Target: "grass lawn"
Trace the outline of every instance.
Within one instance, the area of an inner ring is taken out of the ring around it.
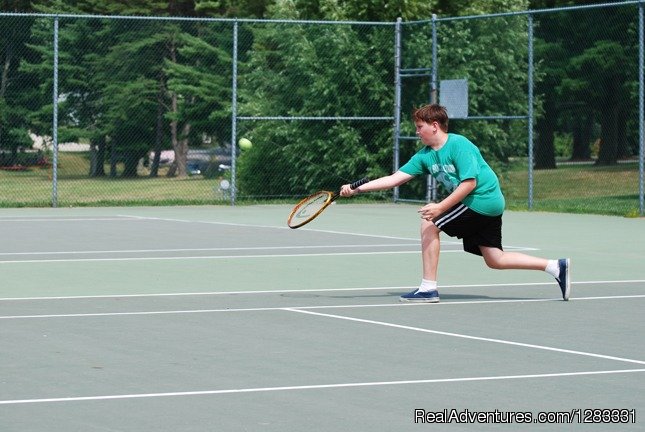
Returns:
[[[573,213],[587,213],[629,216],[638,216],[639,208],[639,176],[638,163],[634,162],[605,167],[596,166],[591,163],[585,164],[560,164],[557,169],[533,170],[533,210]],[[515,163],[500,179],[507,202],[507,208],[518,210],[528,209],[528,172],[526,163]]]
[[[157,178],[147,177],[147,173],[143,167],[138,178],[126,179],[118,177],[88,178],[89,164],[87,153],[61,153],[59,157],[59,168],[57,193],[59,206],[179,205],[227,204],[229,200],[219,189],[220,178],[206,179],[199,175],[183,179],[167,178],[163,170]],[[639,216],[639,179],[638,162],[632,162],[609,167],[598,167],[591,164],[563,164],[552,170],[534,170],[533,210],[575,213],[588,213],[627,216]],[[12,171],[0,170],[0,207],[35,207],[52,206],[52,168],[31,168],[24,171]],[[517,161],[502,173],[500,181],[507,200],[507,208],[514,210],[528,210],[528,172],[526,161]],[[242,190],[239,195],[241,202],[245,202]]]
[[[181,205],[227,203],[228,199],[219,190],[219,179],[206,179],[201,176],[194,176],[183,179],[165,177],[166,168],[161,170],[158,178],[149,178],[146,171],[142,170],[137,178],[104,177],[88,178],[89,166],[87,153],[60,153],[57,189],[58,206],[108,206],[131,205]],[[52,168],[33,168],[23,171],[12,171],[0,170],[0,207],[34,207],[51,206],[53,193]],[[105,172],[109,174],[109,166],[105,165]]]

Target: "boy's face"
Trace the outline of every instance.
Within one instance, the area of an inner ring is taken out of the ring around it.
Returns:
[[[439,128],[438,124],[436,122],[428,123],[420,120],[415,121],[416,130],[416,134],[421,140],[425,145],[429,145],[433,143],[434,138],[436,135]]]

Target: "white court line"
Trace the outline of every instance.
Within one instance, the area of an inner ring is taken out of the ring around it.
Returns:
[[[250,224],[233,223],[212,221],[194,221],[182,219],[177,219],[150,217],[146,217],[131,215],[118,215],[127,218],[145,219],[174,222],[191,223],[199,223],[243,227],[264,228],[272,228],[293,231],[291,228],[282,226],[274,226]],[[418,237],[414,238],[368,234],[352,232],[316,229],[309,227],[297,229],[300,233],[305,231],[353,236],[400,240],[419,241]],[[535,251],[540,250],[537,248],[528,247],[522,246],[510,246],[504,245],[505,248],[528,251]],[[442,244],[461,245],[463,242],[447,239],[442,239]]]
[[[357,322],[419,332],[472,340],[495,343],[556,352],[584,356],[637,364],[645,365],[645,361],[631,359],[592,353],[531,344],[510,341],[498,339],[474,336],[456,333],[446,332],[416,327],[402,325],[379,321],[356,318],[332,314],[321,313],[302,309],[289,308],[284,309],[292,312],[342,320]]]
[[[4,223],[13,222],[73,222],[96,221],[129,221],[129,218],[122,216],[115,217],[102,217],[80,218],[32,218],[10,219],[0,218],[0,222]]]
[[[14,297],[0,298],[0,301],[16,301],[49,300],[90,299],[117,298],[161,297],[202,296],[241,295],[300,293],[333,292],[353,291],[410,290],[418,287],[417,286],[397,286],[342,288],[314,289],[267,290],[232,291],[200,292],[162,293],[138,294],[81,295],[75,296],[52,296],[30,297]],[[553,285],[553,282],[532,282],[528,283],[508,283],[486,284],[466,284],[442,285],[440,289],[469,288],[507,287],[526,286],[542,286]],[[645,280],[606,280],[604,281],[573,281],[571,285],[621,284],[645,283]],[[595,299],[616,298],[621,296],[608,296],[606,297],[588,297]],[[581,300],[586,299],[579,297],[575,299]],[[460,302],[448,302],[451,304]]]
[[[157,311],[110,312],[92,313],[58,314],[23,315],[0,316],[0,320],[35,319],[58,318],[108,317],[127,316],[142,316],[184,314],[215,313],[256,312],[292,310],[349,309],[384,308],[419,307],[444,307],[461,305],[492,304],[523,303],[562,302],[562,298],[549,298],[547,299],[523,299],[489,300],[455,301],[431,305],[420,303],[397,303],[373,304],[339,305],[298,306],[286,307],[265,307],[245,308],[199,309]],[[595,300],[615,300],[624,299],[645,298],[645,294],[641,295],[634,295],[616,296],[573,298],[568,301]]]
[[[109,218],[89,218],[49,219],[24,219],[20,221],[73,221],[77,222],[88,221],[127,221],[131,220],[140,221],[144,221],[148,220],[157,221],[219,225],[230,226],[254,228],[264,228],[294,231],[291,228],[282,226],[234,223],[211,221],[199,221],[180,219],[138,216],[134,215],[117,215],[117,217]],[[63,254],[94,253],[115,253],[152,252],[165,251],[163,252],[182,251],[231,250],[241,250],[233,248],[227,249],[174,249],[164,250],[116,251],[70,251],[50,253],[46,252],[0,253],[0,256],[5,255],[14,255]],[[419,238],[402,237],[339,231],[308,228],[302,228],[297,231],[303,232],[304,231],[353,236],[397,240],[401,240],[413,242],[411,245],[419,246]],[[519,246],[511,246],[505,245],[504,248],[520,251],[535,251],[539,250],[538,248]],[[442,239],[442,243],[448,245],[461,245],[461,242],[448,239]],[[0,265],[13,262],[31,262],[29,261],[0,261]],[[281,247],[268,248],[256,248],[259,249],[280,249]],[[441,251],[444,252],[464,252],[462,251]],[[186,257],[183,259],[189,259],[193,257]],[[323,246],[331,248],[335,246]],[[394,246],[404,246],[402,245],[391,245]],[[253,250],[252,247],[247,250]],[[175,259],[181,259],[180,256]],[[50,262],[53,260],[49,260],[45,262]],[[287,249],[290,247],[282,247]],[[310,246],[314,248],[317,246]]]
[[[211,221],[204,221],[155,217],[150,217],[131,215],[117,215],[116,217],[76,218],[36,218],[6,219],[0,218],[1,222],[69,222],[98,221],[157,221],[168,222],[191,223],[207,224],[253,228],[263,228],[285,230],[293,231],[288,226],[284,226],[234,223]],[[346,235],[364,237],[369,237],[387,239],[418,241],[418,238],[411,238],[395,236],[388,236],[372,234],[364,234],[356,233],[304,228],[297,231],[306,231]],[[454,244],[460,244],[458,241]]]
[[[160,257],[126,257],[104,258],[77,258],[55,259],[2,260],[0,260],[0,264],[48,263],[75,262],[107,262],[130,261],[178,260],[228,259],[271,258],[294,258],[311,257],[334,256],[378,255],[418,254],[419,250],[415,249],[410,251],[382,251],[360,252],[307,253],[295,254],[271,254],[237,255],[220,255],[198,256],[182,256]],[[462,250],[445,250],[441,253],[466,253]],[[529,249],[513,248],[513,250],[520,251]]]
[[[136,219],[186,223],[193,223],[219,225],[240,227],[253,228],[266,228],[292,231],[294,230],[286,226],[264,225],[253,224],[233,223],[229,222],[207,221],[176,219],[168,218],[148,217],[129,215],[118,215],[124,217]],[[401,240],[418,241],[418,238],[413,238],[393,236],[388,236],[372,234],[367,234],[351,232],[346,232],[305,228],[297,230],[298,232],[302,232],[306,231],[354,236]]]
[[[182,257],[178,256],[168,257],[150,257],[94,258],[49,259],[13,260],[6,260],[0,261],[0,264],[48,263],[75,262],[107,262],[130,261],[155,261],[160,260],[164,261],[173,260],[193,260],[216,259],[246,259],[269,258],[296,258],[311,257],[334,256],[376,255],[418,254],[418,250],[412,251],[395,251],[361,252],[314,253],[290,254],[271,254],[249,255],[224,255],[198,256]],[[457,250],[447,250],[442,253],[463,253],[463,251]]]
[[[150,249],[128,250],[100,250],[78,251],[52,251],[22,252],[0,252],[0,256],[4,255],[8,256],[17,255],[71,255],[94,254],[116,254],[162,252],[191,252],[214,251],[234,251],[257,250],[287,250],[310,249],[351,248],[388,247],[396,247],[411,246],[418,247],[421,243],[415,243],[381,244],[374,244],[368,245],[364,244],[344,245],[317,245],[273,246],[243,247],[205,248],[187,248],[165,249]]]
[[[135,294],[120,294],[98,295],[66,296],[55,296],[33,297],[0,298],[0,301],[13,301],[18,300],[22,301],[37,300],[57,300],[80,299],[91,299],[114,298],[148,297],[201,296],[238,295],[253,294],[272,294],[295,293],[331,292],[342,291],[355,291],[378,290],[387,290],[391,289],[398,290],[412,289],[414,286],[390,286],[386,287],[373,287],[316,289],[306,290],[300,289],[278,290],[261,290],[239,291],[225,291],[209,292],[165,293]],[[519,284],[507,284],[507,285],[514,286]],[[463,285],[464,287],[469,285]]]
[[[527,379],[571,377],[585,376],[619,374],[638,373],[645,372],[645,369],[621,369],[615,370],[590,371],[517,375],[469,377],[430,379],[347,383],[304,385],[296,386],[268,387],[229,389],[193,391],[154,393],[148,393],[71,397],[28,399],[0,400],[0,405],[47,403],[55,403],[127,399],[196,396],[234,394],[292,391],[367,387],[448,383],[473,382]]]

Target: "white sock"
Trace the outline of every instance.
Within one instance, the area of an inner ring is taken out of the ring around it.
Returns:
[[[559,275],[559,265],[558,260],[548,260],[548,263],[544,271],[550,274],[556,279]]]
[[[424,279],[422,279],[422,281],[418,290],[418,291],[423,292],[428,292],[437,290],[437,281],[433,281]]]

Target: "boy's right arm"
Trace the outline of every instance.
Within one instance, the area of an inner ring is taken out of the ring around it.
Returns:
[[[393,174],[376,179],[364,184],[353,190],[351,189],[349,184],[343,185],[341,189],[341,196],[346,197],[352,196],[358,193],[376,191],[390,189],[394,187],[399,186],[411,180],[414,176],[400,171],[398,171]]]

